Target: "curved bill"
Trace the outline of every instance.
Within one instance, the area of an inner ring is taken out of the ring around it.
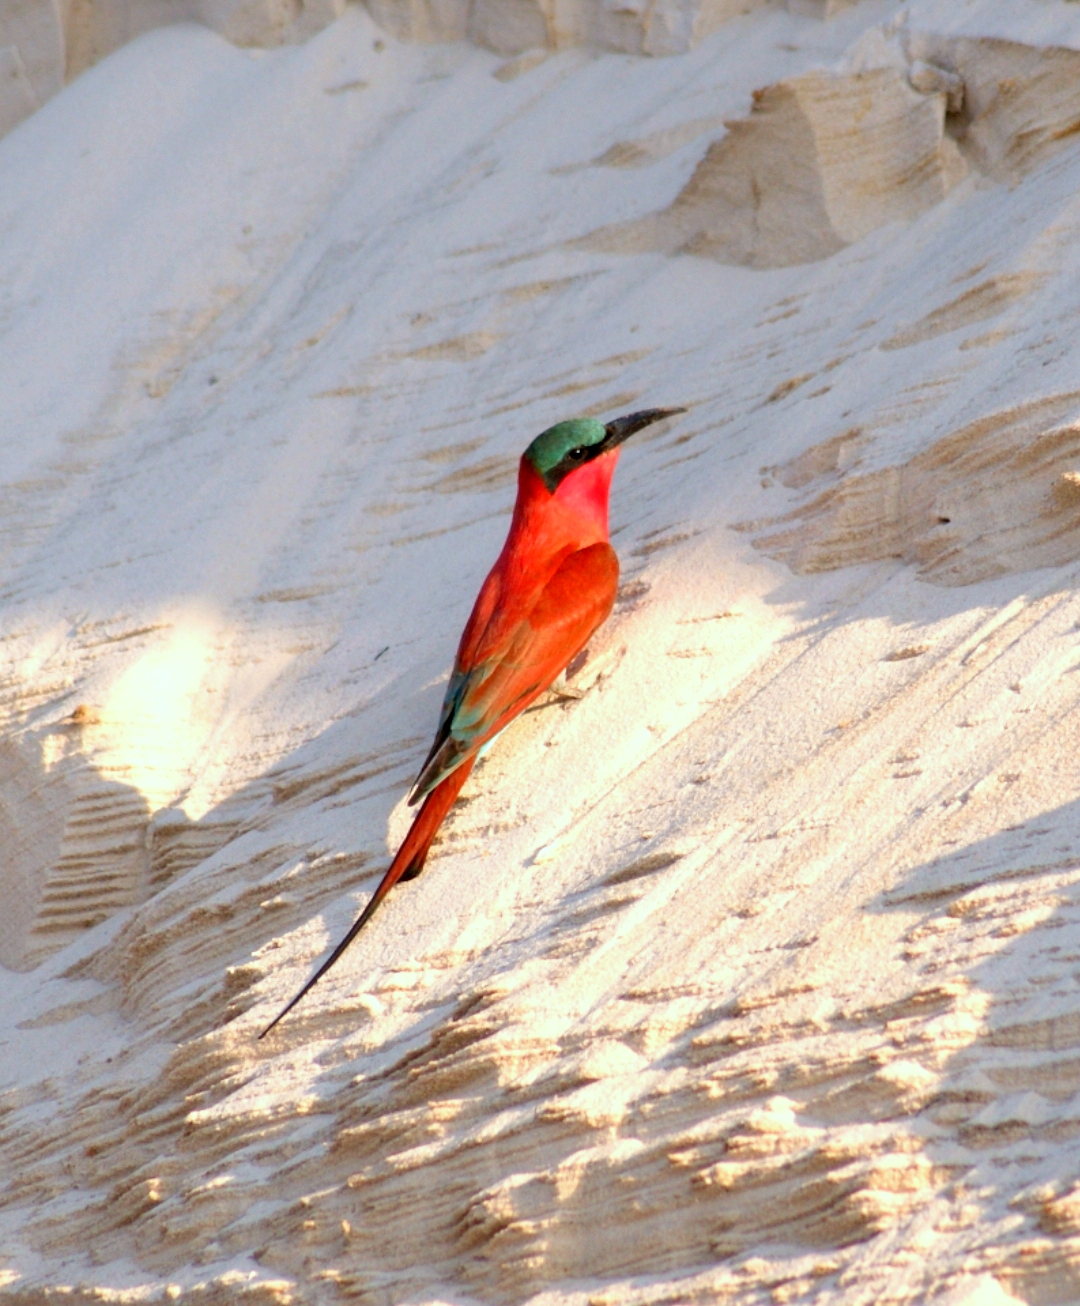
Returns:
[[[686,412],[687,408],[676,407],[643,410],[617,418],[605,425],[606,436],[600,448],[605,452],[619,445],[645,427],[668,417]]]

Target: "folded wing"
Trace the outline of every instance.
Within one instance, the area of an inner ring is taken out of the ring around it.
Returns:
[[[510,623],[497,641],[482,637],[478,642],[487,656],[470,669],[455,666],[444,702],[439,731],[410,799],[414,804],[472,756],[541,694],[586,644],[593,633],[610,613],[617,589],[619,571],[616,554],[607,543],[597,543],[569,554],[518,619]],[[498,610],[490,616],[485,636],[500,622]]]

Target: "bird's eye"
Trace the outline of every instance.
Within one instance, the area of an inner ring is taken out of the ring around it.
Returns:
[[[574,461],[579,461],[585,457],[586,451],[584,447],[575,447],[570,450],[567,456]]]

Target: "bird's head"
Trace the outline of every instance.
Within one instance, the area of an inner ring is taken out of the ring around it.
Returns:
[[[644,410],[617,418],[606,424],[591,418],[573,419],[561,422],[549,428],[536,437],[526,449],[524,457],[543,480],[549,492],[554,495],[563,482],[581,468],[614,451],[633,434],[656,421],[686,411],[682,408]]]

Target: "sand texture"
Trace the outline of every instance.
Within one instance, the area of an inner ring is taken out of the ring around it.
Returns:
[[[0,41],[0,73],[32,99],[0,151],[0,1304],[190,1302],[199,1306],[669,1306],[674,1303],[1064,1305],[1080,1298],[1080,5],[1053,0],[740,6],[371,0],[280,49],[246,49],[193,22],[141,33],[46,95]],[[614,483],[611,532],[623,567],[616,609],[560,692],[520,719],[475,770],[421,878],[400,886],[333,972],[263,1043],[255,1038],[365,903],[410,819],[404,798],[428,748],[459,630],[505,534],[521,449],[555,420],[679,404],[689,410],[628,442]],[[664,20],[669,45],[649,52],[640,33]]]

